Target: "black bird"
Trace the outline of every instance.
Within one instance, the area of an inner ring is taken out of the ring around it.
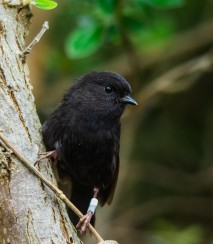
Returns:
[[[45,145],[48,151],[44,157],[54,157],[57,161],[57,168],[60,177],[70,177],[72,184],[71,201],[78,207],[81,212],[85,213],[84,217],[78,222],[77,216],[71,212],[69,214],[72,221],[83,234],[86,230],[89,222],[94,225],[95,219],[95,208],[97,204],[97,198],[102,206],[106,203],[110,204],[114,195],[119,169],[119,150],[120,128],[120,118],[124,110],[126,104],[137,105],[136,101],[130,97],[131,92],[131,88],[128,82],[120,75],[112,72],[102,71],[104,72],[91,72],[78,79],[69,89],[64,96],[60,104],[45,123],[42,128],[42,132]],[[89,205],[91,198],[95,198],[90,205]]]

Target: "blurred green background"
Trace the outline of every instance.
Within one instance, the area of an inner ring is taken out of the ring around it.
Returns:
[[[139,103],[138,107],[128,107],[122,119],[121,160],[121,168],[116,195],[112,205],[98,210],[97,215],[97,229],[105,239],[113,239],[123,244],[135,243],[152,244],[213,244],[213,238],[213,68],[213,0],[93,0],[89,1],[67,0],[58,2],[57,9],[47,12],[33,8],[34,17],[30,32],[29,42],[40,29],[44,20],[49,20],[50,30],[34,48],[28,59],[37,107],[42,123],[52,111],[60,100],[64,92],[72,83],[75,78],[86,72],[94,70],[111,70],[119,73],[126,77],[132,85],[133,91],[132,95]]]

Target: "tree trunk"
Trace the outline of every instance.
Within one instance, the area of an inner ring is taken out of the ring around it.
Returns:
[[[13,244],[26,243],[81,243],[76,234],[69,220],[64,204],[35,176],[25,167],[2,142],[0,145],[0,243],[9,243]],[[25,37],[28,32],[29,22],[31,15],[29,8],[20,6],[18,0],[13,0],[6,3],[0,0],[0,128],[2,132],[8,139],[32,164],[36,161],[38,153],[44,150],[39,132],[40,124],[36,111],[34,103],[34,98],[32,94],[32,87],[29,81],[29,73],[27,65],[22,59],[20,55],[25,46]],[[41,173],[50,180],[56,183],[50,164],[41,162],[39,166]]]

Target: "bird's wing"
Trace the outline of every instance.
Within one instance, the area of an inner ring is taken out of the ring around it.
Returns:
[[[113,133],[114,137],[114,152],[113,163],[115,166],[114,177],[111,184],[108,188],[103,191],[101,202],[100,203],[102,207],[106,202],[110,205],[113,199],[117,183],[118,179],[119,170],[120,164],[119,154],[120,142],[119,144],[120,136],[120,123],[118,128],[117,128],[115,133]]]
[[[107,203],[110,205],[113,199],[113,198],[115,191],[118,178],[119,168],[119,151],[116,156],[116,167],[115,169],[114,178],[111,185],[107,188],[105,189],[101,192],[100,201],[100,205],[103,206],[104,206],[106,202]]]
[[[117,183],[119,170],[119,166],[120,162],[119,161],[119,154],[118,152],[116,159],[116,167],[114,179],[112,184],[110,188],[109,194],[107,199],[107,203],[110,205],[113,199],[113,198],[115,191]]]

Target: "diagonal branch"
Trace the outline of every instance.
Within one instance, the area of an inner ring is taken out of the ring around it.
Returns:
[[[44,183],[56,194],[56,196],[62,200],[78,217],[82,218],[83,216],[83,214],[76,208],[74,204],[73,205],[60,189],[56,187],[53,183],[47,180],[35,167],[31,165],[25,157],[12,145],[11,144],[5,136],[0,132],[0,138],[5,145],[11,150],[12,150],[16,157],[31,171]],[[102,238],[91,224],[89,224],[89,228],[91,232],[97,240],[99,242],[104,241]]]
[[[213,51],[211,48],[208,52],[202,55],[192,59],[172,68],[168,71],[163,74],[156,79],[151,82],[145,87],[140,91],[138,92],[136,101],[140,102],[140,100],[146,101],[158,94],[160,92],[175,92],[175,88],[174,90],[173,87],[177,82],[185,77],[193,76],[191,75],[194,74],[199,74],[204,72],[210,68],[212,66],[213,62]],[[178,86],[176,87],[178,92],[182,88],[184,89],[191,85],[191,83],[183,82]]]
[[[41,30],[40,31],[30,44],[26,47],[21,55],[25,56],[30,53],[34,45],[38,43],[45,32],[49,29],[49,25],[47,21],[45,21],[43,25]]]

